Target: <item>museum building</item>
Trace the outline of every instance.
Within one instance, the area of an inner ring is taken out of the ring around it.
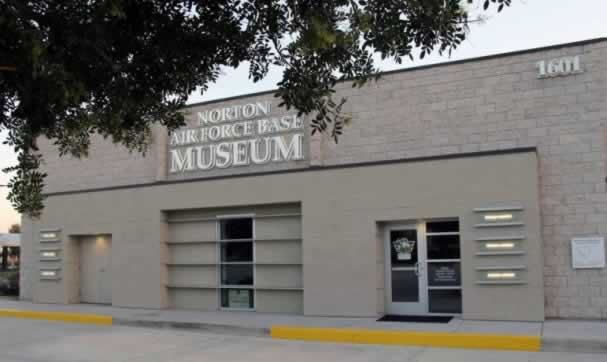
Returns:
[[[55,147],[45,139],[38,140],[47,176],[45,209],[40,219],[23,218],[21,256],[21,299],[42,303],[95,303],[154,309],[227,310],[319,316],[454,315],[466,319],[540,321],[549,318],[607,318],[607,277],[604,240],[607,230],[607,38],[386,72],[379,81],[354,89],[348,81],[337,84],[335,97],[348,99],[344,110],[351,118],[337,144],[327,135],[311,135],[307,117],[279,107],[272,91],[189,105],[184,111],[188,125],[170,134],[161,127],[154,128],[149,152],[144,157],[100,138],[94,138],[88,159],[60,158]]]

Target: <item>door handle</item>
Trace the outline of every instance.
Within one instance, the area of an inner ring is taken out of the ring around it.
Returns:
[[[418,276],[419,276],[419,262],[416,262],[414,266],[415,266],[415,275]]]

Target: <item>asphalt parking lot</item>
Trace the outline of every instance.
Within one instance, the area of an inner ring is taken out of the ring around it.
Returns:
[[[339,361],[356,362],[360,361],[441,362],[514,362],[518,361],[547,362],[574,361],[578,362],[597,361],[607,361],[607,354],[553,353],[543,353],[416,348],[306,342],[275,340],[269,338],[222,335],[176,330],[113,326],[109,327],[4,318],[0,322],[0,362],[99,361],[177,361],[181,362],[192,361],[299,361],[306,362]]]

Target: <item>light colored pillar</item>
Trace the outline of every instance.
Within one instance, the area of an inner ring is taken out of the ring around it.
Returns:
[[[314,167],[315,166],[323,166],[323,154],[322,150],[323,136],[320,132],[317,132],[313,135],[311,135],[311,128],[306,126],[306,132],[308,132],[309,148],[310,166]]]
[[[34,243],[39,241],[33,237],[33,223],[32,219],[26,216],[22,216],[21,221],[21,232],[20,265],[19,283],[20,285],[19,298],[22,300],[32,300],[32,296],[34,285],[34,278],[33,271],[36,267],[34,257]]]
[[[160,308],[165,309],[169,307],[169,303],[168,290],[165,286],[169,283],[167,262],[168,264],[169,260],[169,252],[168,248],[167,241],[169,237],[169,226],[164,213],[161,213],[160,228],[159,232],[160,236],[160,282],[161,286],[160,291]]]
[[[156,181],[163,181],[167,179],[168,140],[168,132],[166,127],[160,126],[155,126],[153,130],[153,147],[155,152],[156,162]]]

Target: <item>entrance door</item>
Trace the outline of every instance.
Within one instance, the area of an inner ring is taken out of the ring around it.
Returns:
[[[389,314],[412,315],[427,314],[427,285],[425,269],[426,259],[426,244],[424,238],[424,223],[394,226],[388,227],[386,231],[385,242],[386,278],[386,295],[387,299],[386,310]]]
[[[391,314],[407,315],[440,314],[447,315],[462,314],[460,241],[459,224],[458,219],[447,219],[401,225],[393,225],[386,228],[385,242],[386,286],[386,313]]]
[[[84,303],[111,304],[111,236],[92,236],[82,238],[80,245],[80,301]]]

